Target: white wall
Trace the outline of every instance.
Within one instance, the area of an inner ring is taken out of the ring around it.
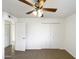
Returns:
[[[76,56],[76,15],[75,14],[69,17],[65,20],[65,41],[64,39],[65,43],[65,46],[64,46],[67,51],[71,53],[69,54],[72,54],[75,58]]]
[[[33,18],[35,19],[29,18],[22,18],[18,19],[19,21],[17,22],[20,22],[21,24],[21,22],[26,24],[26,49],[36,49],[49,48],[50,49],[51,48],[55,49],[60,48],[62,48],[62,43],[61,42],[63,41],[64,37],[64,28],[62,27],[64,27],[63,23],[63,19],[55,19],[47,18],[49,19],[45,18],[40,18],[42,19],[38,18]],[[51,24],[53,23],[61,23],[59,24]]]

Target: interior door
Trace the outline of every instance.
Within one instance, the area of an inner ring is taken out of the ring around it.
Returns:
[[[24,51],[25,51],[25,42],[26,38],[25,33],[26,35],[25,30],[25,23],[16,23],[16,41],[15,46],[15,50]]]

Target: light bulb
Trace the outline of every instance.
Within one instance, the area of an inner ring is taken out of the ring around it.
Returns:
[[[43,13],[41,9],[40,8],[37,12],[37,16],[40,17],[41,17]]]
[[[32,14],[36,16],[37,14],[36,10],[35,12],[34,10]]]

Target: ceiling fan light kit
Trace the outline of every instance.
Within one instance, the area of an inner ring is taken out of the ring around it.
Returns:
[[[40,9],[36,10],[35,10],[31,13],[35,16],[42,17],[43,13],[44,12]]]
[[[26,0],[19,0],[19,1],[24,3],[34,8],[34,9],[36,9],[26,13],[27,14],[31,14],[31,12],[34,16],[43,17],[44,16],[43,13],[43,11],[54,12],[58,11],[57,10],[57,8],[43,8],[43,6],[46,1],[47,0],[36,0],[38,1],[34,4],[33,4]]]

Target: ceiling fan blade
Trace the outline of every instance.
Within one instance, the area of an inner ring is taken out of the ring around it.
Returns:
[[[40,8],[43,8],[43,6],[46,1],[47,0],[39,0],[37,1],[38,3]]]
[[[25,14],[31,14],[34,10],[30,11]]]
[[[44,11],[52,12],[56,12],[57,10],[57,8],[43,8]]]
[[[33,4],[25,0],[18,0],[20,1],[31,6],[35,6]]]
[[[43,1],[44,2],[47,0],[38,0],[37,2]]]

